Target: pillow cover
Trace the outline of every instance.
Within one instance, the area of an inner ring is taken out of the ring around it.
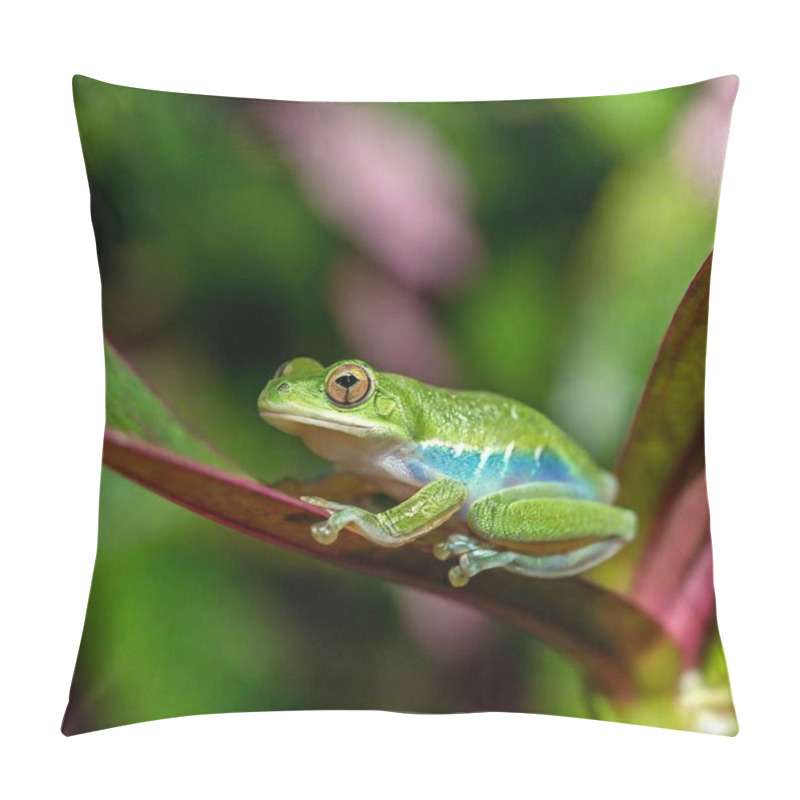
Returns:
[[[703,397],[709,274],[723,159],[737,78],[629,95],[508,102],[341,104],[232,99],[132,89],[75,76],[74,93],[103,286],[107,403],[98,550],[83,636],[63,728],[66,735],[169,716],[274,709],[378,709],[438,713],[495,710],[538,712],[729,734],[738,730],[715,613],[703,440]]]

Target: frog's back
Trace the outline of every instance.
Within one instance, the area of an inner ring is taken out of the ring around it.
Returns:
[[[460,480],[469,486],[472,500],[505,487],[537,482],[566,483],[576,487],[588,499],[611,502],[616,494],[616,480],[613,475],[599,468],[581,447],[543,414],[523,404],[492,393],[451,390],[417,384],[416,471],[422,481],[445,475]]]

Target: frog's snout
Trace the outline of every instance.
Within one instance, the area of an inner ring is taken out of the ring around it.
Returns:
[[[257,405],[259,413],[262,417],[271,414],[278,413],[285,410],[287,401],[291,399],[293,392],[293,388],[291,383],[278,377],[271,379],[261,392],[258,398]]]
[[[259,395],[257,403],[259,413],[269,412],[274,409],[274,395],[277,391],[276,383],[286,387],[283,391],[289,388],[285,381],[281,381],[273,379],[266,385]]]

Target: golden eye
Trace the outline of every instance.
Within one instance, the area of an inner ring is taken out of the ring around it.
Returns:
[[[291,362],[287,361],[282,364],[278,368],[275,372],[273,378],[278,378],[284,376],[290,363]]]
[[[355,364],[344,364],[333,370],[328,376],[325,383],[325,389],[328,396],[335,404],[342,406],[353,406],[365,401],[371,392],[372,384],[371,377],[365,369]]]

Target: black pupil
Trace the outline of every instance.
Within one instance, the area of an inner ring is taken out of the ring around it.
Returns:
[[[351,373],[347,373],[335,379],[336,383],[346,389],[350,388],[359,382],[359,378]]]

